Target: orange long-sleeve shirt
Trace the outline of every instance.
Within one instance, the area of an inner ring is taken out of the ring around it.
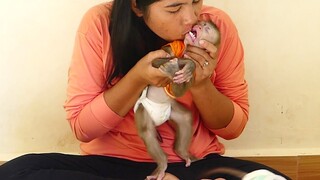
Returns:
[[[83,154],[94,154],[111,156],[129,159],[136,161],[153,161],[147,152],[144,144],[138,135],[135,127],[133,110],[128,113],[125,117],[121,117],[111,110],[105,102],[103,95],[106,72],[110,71],[113,64],[110,45],[110,38],[108,27],[110,20],[111,3],[104,3],[91,8],[84,16],[77,32],[75,44],[71,64],[69,70],[67,97],[64,106],[67,114],[67,118],[76,137],[81,141],[81,149]],[[221,43],[219,49],[217,66],[211,78],[212,82],[218,90],[232,100],[234,107],[234,114],[232,119],[227,127],[220,129],[208,129],[203,123],[196,107],[193,103],[191,94],[189,92],[185,95],[177,100],[192,111],[194,118],[192,143],[190,149],[191,153],[198,157],[202,157],[210,153],[224,153],[224,146],[218,141],[217,136],[227,139],[235,138],[240,135],[248,119],[248,109],[247,84],[244,78],[244,55],[242,46],[236,29],[233,23],[227,15],[222,11],[213,7],[203,6],[200,17],[201,20],[212,20],[218,27],[221,34]],[[157,128],[163,139],[161,146],[168,156],[169,162],[176,162],[182,160],[173,152],[174,134],[173,130],[166,122]]]

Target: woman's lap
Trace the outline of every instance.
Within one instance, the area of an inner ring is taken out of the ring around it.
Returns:
[[[86,156],[76,155],[70,155],[55,153],[49,153],[47,154],[30,154],[19,157],[0,166],[0,178],[13,179],[30,179],[35,180],[40,179],[44,179],[48,180],[53,179],[78,179],[76,180],[87,179],[97,180],[102,179],[143,179],[153,171],[156,167],[156,163],[141,163],[123,159],[101,156],[90,155]],[[183,180],[199,179],[199,176],[208,170],[219,167],[229,167],[249,172],[259,169],[266,169],[280,175],[280,173],[266,166],[257,163],[211,154],[205,158],[196,162],[193,162],[190,167],[185,167],[185,162],[177,163],[169,163],[167,171],[172,174]]]
[[[29,179],[31,180],[44,179],[48,180],[53,179],[67,179],[67,177],[74,176],[72,179],[104,179],[108,178],[125,179],[130,179],[130,175],[132,175],[136,178],[144,177],[145,173],[142,171],[148,171],[152,172],[152,167],[156,168],[155,164],[147,163],[138,163],[122,159],[100,156],[90,155],[86,156],[78,155],[70,155],[55,153],[48,153],[46,154],[27,154],[12,160],[0,166],[0,177],[2,178],[6,177],[9,179]]]
[[[230,168],[243,171],[244,172],[251,172],[260,169],[265,169],[270,171],[276,174],[281,175],[287,178],[288,179],[290,179],[280,172],[277,171],[265,165],[250,161],[238,159],[237,158],[227,157],[221,156],[217,154],[210,154],[205,158],[199,161],[193,163],[190,167],[184,168],[184,172],[180,167],[180,170],[176,170],[175,173],[179,178],[180,179],[187,179],[189,178],[199,180],[207,172],[216,168]],[[215,175],[213,175],[209,177],[213,179],[215,178],[222,177],[229,180],[230,179],[240,179],[233,176],[225,174],[219,174]],[[168,170],[170,173],[169,169]]]

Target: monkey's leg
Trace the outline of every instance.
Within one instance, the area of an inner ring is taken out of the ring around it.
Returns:
[[[179,58],[178,64],[179,64],[180,69],[186,67],[184,66],[188,65],[188,71],[193,72],[194,72],[194,71],[196,67],[196,65],[194,61],[190,59],[186,58]]]
[[[185,94],[185,93],[193,82],[193,76],[195,68],[195,64],[192,60],[184,58],[178,59],[179,58],[169,59],[171,60],[165,59],[159,59],[161,58],[153,60],[153,63],[158,63],[159,67],[159,70],[163,72],[165,75],[171,79],[178,78],[176,79],[178,83],[174,82],[170,83],[169,87],[167,87],[168,92],[172,95],[176,97],[180,97]],[[178,75],[175,73],[179,72],[179,74]],[[164,63],[161,65],[159,64]]]
[[[175,124],[176,133],[175,142],[174,148],[176,153],[183,159],[186,161],[186,167],[190,166],[192,160],[195,158],[191,156],[189,152],[189,146],[191,141],[192,135],[192,124],[193,120],[192,117],[192,113],[176,101],[172,101],[172,111],[170,117],[170,118]]]
[[[168,59],[164,58],[160,58],[158,59],[154,59],[152,62],[152,66],[159,69],[159,70],[169,78],[172,79],[176,72],[179,71],[179,67],[178,60],[177,58],[172,58]]]
[[[191,81],[189,82],[185,82],[180,84],[176,83],[170,83],[170,90],[168,91],[172,92],[172,96],[173,95],[176,97],[180,97],[184,95],[188,90],[192,83]]]
[[[152,65],[154,68],[158,68],[162,65],[168,62],[175,57],[169,57],[167,58],[159,58],[152,60]]]
[[[158,142],[156,129],[154,124],[151,118],[141,103],[135,113],[135,120],[139,135],[141,137],[145,144],[147,148],[147,150],[150,155],[158,165],[157,167],[151,175],[147,177],[148,180],[155,179],[159,180],[163,178],[165,174],[165,172],[167,168],[167,157],[160,146],[159,142]]]

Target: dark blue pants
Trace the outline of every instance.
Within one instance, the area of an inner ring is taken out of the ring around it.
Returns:
[[[12,160],[0,166],[0,179],[7,180],[109,180],[114,179],[141,180],[145,179],[146,176],[151,174],[156,167],[156,163],[146,163],[136,162],[128,160],[110,157],[91,155],[84,156],[80,155],[70,155],[54,153],[49,153],[47,154],[28,154]],[[208,170],[218,167],[229,167],[239,169],[246,172],[250,172],[259,169],[266,169],[283,176],[286,177],[286,176],[264,165],[249,161],[240,160],[235,158],[225,157],[216,154],[212,154],[201,160],[192,163],[190,167],[185,167],[185,162],[177,163],[170,163],[168,166],[167,172],[176,176],[181,180],[199,180],[201,175]],[[227,175],[220,174],[219,177],[223,177],[229,180],[240,178],[238,178]],[[218,176],[213,176],[210,178],[214,178]]]

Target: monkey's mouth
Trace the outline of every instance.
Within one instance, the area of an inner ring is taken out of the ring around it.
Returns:
[[[193,42],[197,37],[197,31],[193,30],[192,30],[187,34],[189,34]]]

